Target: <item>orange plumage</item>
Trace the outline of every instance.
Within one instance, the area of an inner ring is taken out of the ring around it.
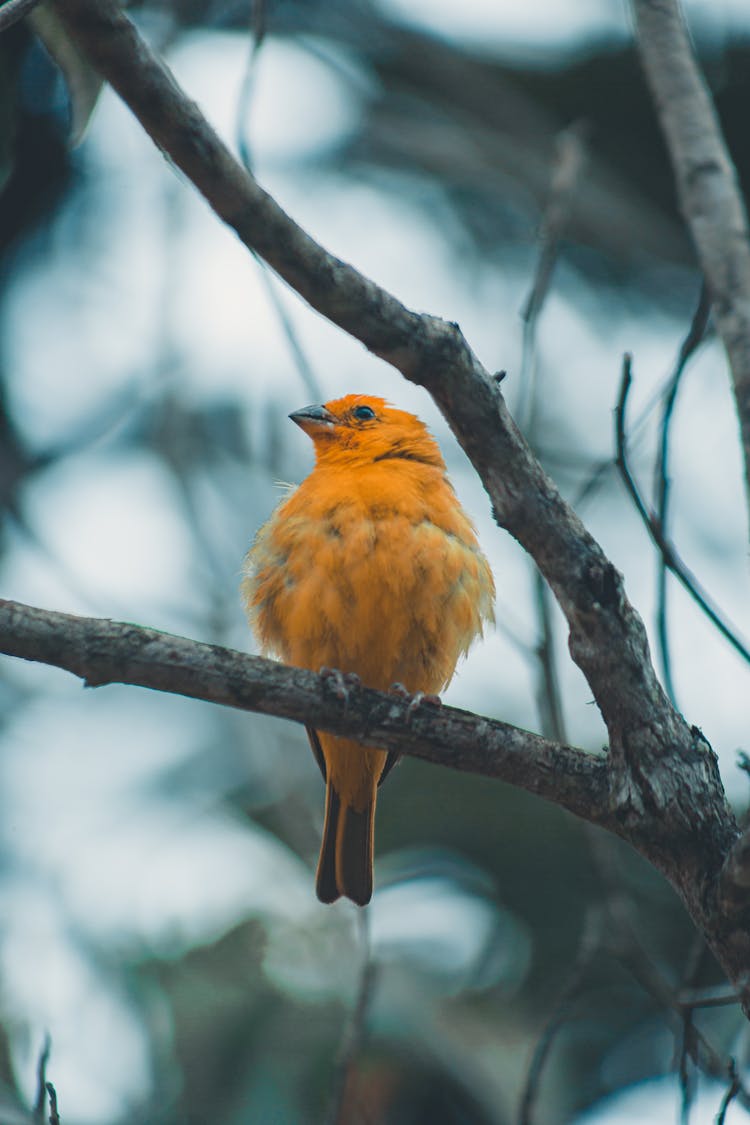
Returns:
[[[436,693],[449,683],[458,660],[493,615],[494,585],[489,567],[479,548],[474,528],[458,502],[438,446],[421,421],[373,396],[350,395],[322,406],[308,407],[289,416],[313,439],[317,463],[305,480],[280,504],[258,534],[245,562],[242,593],[248,618],[264,651],[292,664],[317,671],[324,666],[356,673],[366,685],[385,691],[397,681],[413,692]],[[386,751],[362,747],[353,741],[309,729],[308,735],[326,782],[326,817],[316,884],[318,898],[329,903],[344,894],[362,906],[371,898],[374,815],[378,784],[393,762]]]

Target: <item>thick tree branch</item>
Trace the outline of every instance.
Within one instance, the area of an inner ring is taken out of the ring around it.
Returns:
[[[742,437],[748,497],[750,503],[750,234],[747,215],[734,166],[726,146],[712,99],[697,64],[680,9],[679,0],[632,0],[637,26],[639,52],[671,156],[682,212],[688,224],[712,301],[715,322],[729,358]]]
[[[501,779],[558,804],[593,823],[608,826],[615,821],[609,809],[606,760],[506,724],[456,709],[423,704],[409,712],[409,699],[359,686],[347,686],[345,694],[332,687],[327,677],[258,657],[133,625],[48,611],[0,599],[0,653],[57,666],[83,679],[89,688],[114,683],[135,685],[310,724],[321,729],[354,737],[365,745],[383,747],[457,769]]]

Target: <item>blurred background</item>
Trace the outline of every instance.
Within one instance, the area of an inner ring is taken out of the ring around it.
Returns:
[[[350,904],[318,905],[312,877],[322,823],[323,785],[301,729],[290,724],[119,686],[88,692],[64,672],[3,658],[0,664],[0,1101],[4,1121],[28,1120],[45,1031],[53,1043],[48,1067],[65,1123],[475,1123],[713,1122],[729,1088],[728,1059],[747,1063],[747,1025],[735,1004],[693,1009],[684,999],[721,989],[721,977],[673,892],[633,854],[554,808],[501,784],[404,760],[380,793],[375,897],[365,916]],[[677,212],[670,171],[634,51],[627,7],[615,0],[511,2],[504,0],[266,0],[143,0],[133,15],[205,113],[276,198],[317,239],[415,307],[456,320],[487,367],[506,370],[506,397],[545,466],[622,572],[679,706],[713,744],[737,811],[747,807],[748,666],[671,578],[661,599],[658,558],[614,468],[613,418],[624,351],[635,357],[628,426],[631,469],[651,503],[666,401],[678,352],[698,304],[701,283]],[[378,393],[425,418],[439,439],[462,502],[473,515],[496,578],[498,625],[460,668],[446,700],[597,751],[607,737],[584,680],[568,658],[564,625],[519,547],[494,525],[484,491],[427,395],[319,318],[255,261],[154,149],[130,115],[78,58],[43,8],[0,36],[0,594],[39,606],[130,621],[252,651],[237,592],[243,553],[289,483],[312,467],[310,441],[286,419],[290,410],[352,391]],[[682,376],[669,430],[670,537],[738,634],[750,635],[745,511],[737,426],[723,353],[709,329]],[[744,186],[750,181],[750,11],[745,0],[694,0],[685,9]],[[749,1117],[742,1091],[725,1112],[729,1124]]]

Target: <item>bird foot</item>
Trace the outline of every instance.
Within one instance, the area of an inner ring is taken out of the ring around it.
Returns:
[[[394,694],[403,699],[411,699],[412,694],[402,682],[394,682],[388,689],[390,693]]]
[[[319,671],[321,676],[330,688],[337,699],[344,703],[348,702],[349,694],[349,690],[360,686],[360,677],[355,673],[350,672],[344,673],[340,669],[323,666]]]
[[[402,683],[398,682],[391,685],[389,691],[394,694],[405,700],[409,700],[406,715],[406,722],[409,723],[417,710],[422,704],[434,707],[442,707],[442,702],[438,695],[418,691],[412,694]]]

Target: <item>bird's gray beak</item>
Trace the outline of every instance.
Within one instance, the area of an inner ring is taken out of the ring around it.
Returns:
[[[322,405],[311,405],[291,413],[288,417],[309,434],[325,429],[331,428],[337,420],[333,414]]]

